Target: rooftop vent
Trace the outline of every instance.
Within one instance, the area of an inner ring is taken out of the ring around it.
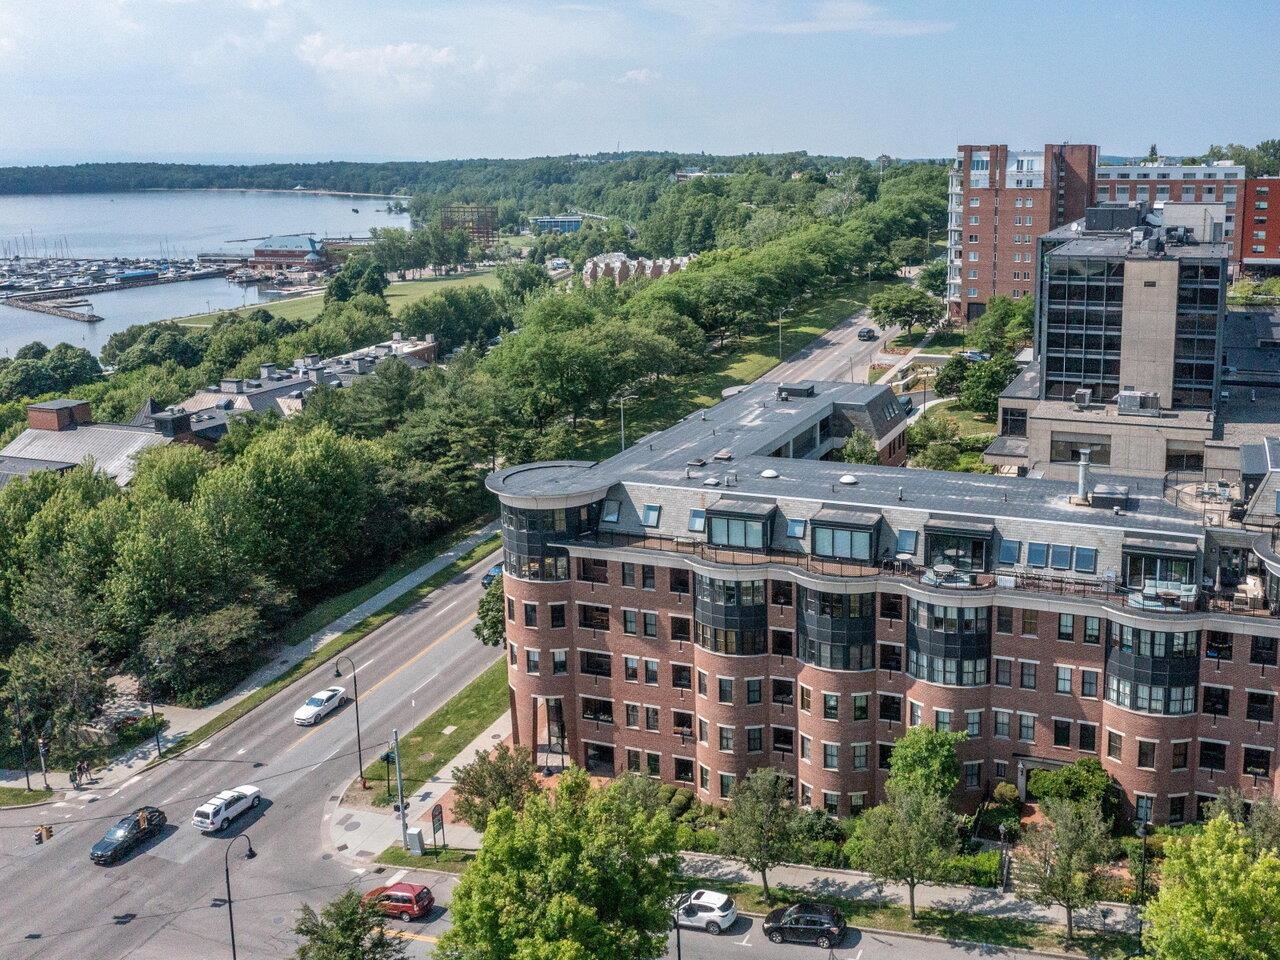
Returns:
[[[721,482],[719,478],[714,476],[712,477],[708,477],[703,481],[703,485],[711,487],[719,486]]]
[[[1130,389],[1122,389],[1116,394],[1117,415],[1157,417],[1161,416],[1160,398],[1158,393],[1152,392],[1143,392]]]
[[[856,485],[858,482],[857,478],[851,474],[844,474],[839,479],[839,483],[846,485]]]
[[[1087,408],[1091,400],[1091,388],[1081,388],[1073,392],[1073,401],[1077,410],[1083,410]]]
[[[700,468],[706,465],[705,459],[701,458],[695,458],[687,461],[687,466],[692,467]]]
[[[713,459],[717,461],[728,461],[733,459],[732,451],[728,448],[722,448],[713,455]]]
[[[760,478],[771,479],[778,478],[779,475],[777,471],[771,468],[767,468],[760,472]]]
[[[792,398],[809,398],[815,395],[814,387],[812,383],[781,383],[777,389],[777,396],[779,400],[786,400]]]

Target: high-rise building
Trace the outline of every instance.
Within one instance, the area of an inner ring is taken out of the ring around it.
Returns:
[[[948,308],[951,319],[969,321],[982,314],[990,297],[1001,295],[1016,298],[1035,295],[1035,238],[1048,230],[1081,217],[1093,196],[1098,149],[1095,145],[1049,144],[1041,151],[1012,151],[1005,145],[960,145],[950,177],[948,207]]]
[[[1225,203],[1224,237],[1231,239],[1237,228],[1239,196],[1245,177],[1245,167],[1224,160],[1209,164],[1182,165],[1153,162],[1119,165],[1100,165],[1096,172],[1096,185],[1091,197],[1093,203],[1142,201],[1156,207],[1166,202],[1193,203]]]
[[[486,485],[501,500],[508,674],[515,740],[552,766],[563,756],[602,776],[629,771],[688,786],[707,802],[721,802],[739,779],[758,767],[775,767],[790,779],[798,802],[837,815],[853,814],[881,798],[894,743],[913,724],[964,732],[957,800],[971,809],[1001,780],[1025,790],[1029,774],[1096,757],[1121,786],[1130,816],[1162,824],[1192,821],[1224,787],[1239,788],[1248,799],[1278,795],[1276,698],[1280,691],[1280,558],[1273,533],[1280,490],[1280,438],[1247,448],[1241,513],[1184,505],[1156,478],[1102,483],[1082,467],[1075,481],[990,476],[823,462],[836,439],[821,440],[821,424],[837,422],[844,383],[781,386],[759,383],[603,462],[552,462],[514,466],[490,475]]]
[[[1280,267],[1280,176],[1249,177],[1243,184],[1243,193],[1237,208],[1236,252],[1241,269],[1252,273],[1275,273]]]

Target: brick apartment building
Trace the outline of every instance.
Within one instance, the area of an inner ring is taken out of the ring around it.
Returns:
[[[1157,207],[1167,202],[1182,203],[1224,203],[1226,208],[1222,239],[1232,240],[1237,226],[1240,194],[1245,178],[1245,168],[1225,160],[1209,164],[1184,165],[1150,162],[1122,165],[1106,165],[1098,167],[1092,200],[1097,203],[1138,201]]]
[[[980,316],[992,295],[1017,297],[1034,296],[1036,236],[1080,217],[1093,198],[1098,151],[1097,145],[1049,144],[1041,151],[1015,151],[1002,144],[960,146],[950,176],[948,202],[948,308],[951,319],[968,321]]]
[[[1243,192],[1237,207],[1236,256],[1242,270],[1252,274],[1274,274],[1280,267],[1280,177],[1276,176],[1250,177],[1243,182]]]
[[[1280,562],[1271,528],[1280,512],[1280,438],[1249,451],[1249,510],[1238,522],[1181,506],[1155,479],[1100,483],[1084,469],[1073,481],[943,473],[889,466],[856,467],[821,459],[841,443],[831,425],[845,384],[819,382],[782,400],[782,388],[761,382],[601,463],[553,462],[511,467],[488,477],[502,508],[510,701],[516,739],[553,765],[559,753],[601,775],[633,771],[689,786],[705,801],[723,800],[736,780],[757,767],[774,766],[792,779],[799,802],[844,816],[880,799],[893,743],[913,723],[966,732],[957,800],[971,808],[1001,780],[1025,789],[1028,771],[1097,756],[1122,787],[1131,814],[1157,823],[1190,821],[1223,787],[1239,787],[1249,796],[1276,795]]]

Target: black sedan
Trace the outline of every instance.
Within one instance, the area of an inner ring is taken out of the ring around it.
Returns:
[[[166,822],[166,816],[159,808],[147,806],[139,809],[119,821],[108,830],[105,836],[91,848],[90,857],[94,863],[103,864],[111,863],[125,856],[128,852],[147,840],[159,834]]]
[[[764,934],[775,944],[786,942],[811,943],[823,949],[830,949],[840,944],[846,929],[845,921],[837,909],[828,905],[809,903],[799,903],[789,907],[776,908],[765,917],[762,926]]]

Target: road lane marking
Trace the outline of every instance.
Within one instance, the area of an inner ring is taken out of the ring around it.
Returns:
[[[459,623],[425,647],[414,656],[374,685],[367,693],[371,694],[379,688],[413,665],[424,656],[436,647],[463,629],[469,627],[474,619],[474,616],[469,615]]]
[[[384,928],[387,934],[393,936],[400,938],[430,943],[434,944],[439,942],[439,938],[431,935],[414,933],[397,929],[388,928]]]
[[[387,882],[387,886],[391,886],[402,881],[407,874],[408,870],[402,869],[391,876]]]
[[[440,672],[437,671],[412,690],[410,693],[413,694],[415,693],[427,684],[431,682],[440,676]]]
[[[743,946],[751,946],[750,942],[749,944],[750,931],[749,929],[742,941],[735,942],[736,945]]]

